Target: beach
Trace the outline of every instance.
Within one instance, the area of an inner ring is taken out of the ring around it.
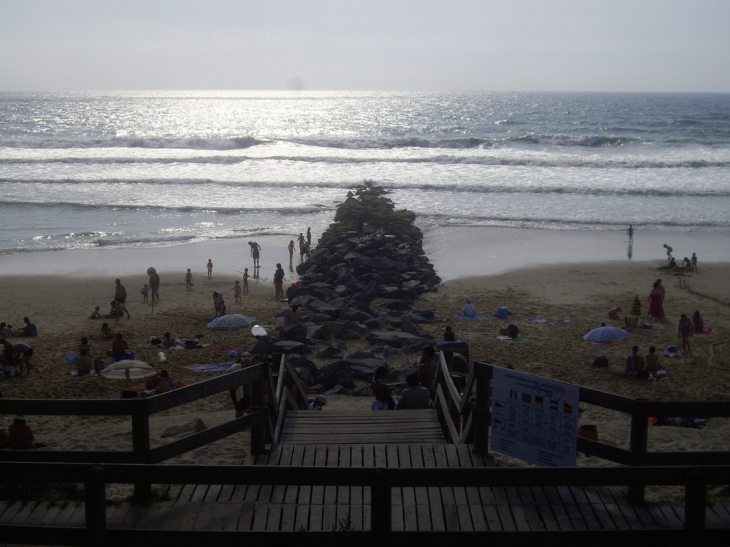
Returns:
[[[678,400],[680,390],[686,400],[727,400],[730,389],[728,334],[730,330],[730,291],[727,284],[730,262],[700,262],[699,272],[661,272],[662,260],[560,261],[562,254],[553,252],[553,262],[513,268],[502,262],[502,273],[472,275],[455,239],[434,260],[436,267],[445,260],[461,272],[419,299],[416,310],[432,310],[445,321],[419,327],[439,341],[447,324],[452,326],[458,338],[469,341],[472,359],[635,398]],[[110,398],[121,391],[122,383],[93,377],[71,378],[73,366],[62,363],[67,352],[76,350],[83,336],[89,337],[93,358],[104,355],[110,344],[99,335],[102,320],[87,319],[97,304],[105,314],[114,295],[114,278],[118,275],[127,289],[130,319],[109,320],[112,328],[122,333],[137,357],[189,385],[213,376],[188,370],[185,366],[229,361],[225,349],[250,349],[255,341],[247,331],[211,332],[204,327],[214,317],[212,291],[224,293],[230,313],[242,313],[257,318],[262,325],[273,325],[275,315],[286,309],[286,303],[275,301],[271,273],[257,283],[252,280],[240,303],[233,302],[233,282],[241,278],[229,255],[220,255],[221,249],[203,244],[193,253],[184,245],[174,254],[196,264],[193,290],[185,290],[184,269],[166,267],[166,255],[152,250],[130,251],[118,262],[117,250],[78,251],[76,264],[98,262],[104,268],[42,275],[35,268],[30,275],[1,275],[0,319],[18,326],[26,315],[38,326],[39,336],[26,340],[34,349],[34,368],[29,376],[0,379],[0,391],[8,398]],[[131,449],[131,426],[127,418],[29,416],[29,424],[50,449],[88,450]],[[677,344],[677,322],[681,313],[691,314],[698,309],[717,334],[692,337],[692,354],[661,360],[669,376],[656,383],[623,376],[624,361],[634,343],[644,355],[652,344],[661,354],[667,346]],[[647,314],[649,289],[658,277],[666,288],[666,323],[652,323],[652,329],[631,329],[629,339],[601,347],[583,341],[582,334],[604,322],[619,324],[607,318],[608,309],[621,305],[626,316],[636,295],[640,297],[643,315]],[[192,432],[195,421],[201,419],[208,428],[234,417],[228,394],[224,393],[153,416],[150,421],[152,447],[158,446]],[[702,429],[656,427],[649,430],[649,450],[729,450],[730,420],[714,418]],[[240,464],[248,452],[248,433],[242,433],[176,458],[168,463]],[[597,425],[600,441],[627,447],[630,417],[586,405],[580,423]],[[519,327],[523,342],[503,341],[496,337],[506,321],[467,321],[455,319],[468,297],[481,315],[492,315],[500,305],[511,311],[509,321]],[[152,257],[162,280],[160,305],[144,304],[140,290],[148,276],[128,273],[129,264],[148,266]],[[198,338],[208,346],[201,350],[164,351],[165,361],[160,361],[161,348],[151,346],[148,339],[168,332],[177,337]],[[329,398],[328,408],[370,408],[371,398],[336,394]],[[388,359],[389,366],[405,370],[414,365],[417,355],[400,355]],[[348,340],[346,354],[371,349],[364,340]],[[211,281],[202,273],[207,253],[216,265]],[[578,465],[613,465],[597,458],[581,456]],[[609,368],[597,369],[590,364],[601,355],[608,357]],[[161,437],[169,426],[185,426],[177,437]],[[3,256],[3,262],[15,257],[25,261],[32,254]],[[480,257],[488,253],[487,243],[475,250]],[[330,362],[308,355],[319,367]],[[377,299],[371,307],[377,312],[385,302]],[[649,495],[668,495],[666,490],[657,489]],[[12,416],[1,416],[0,423],[9,424]],[[555,324],[559,319],[571,319],[569,324]],[[252,272],[251,259],[241,256]],[[236,242],[242,251],[246,241]]]

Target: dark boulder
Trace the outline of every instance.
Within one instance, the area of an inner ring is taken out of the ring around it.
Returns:
[[[281,353],[287,355],[293,354],[297,354],[302,355],[311,353],[311,350],[303,343],[291,340],[281,340],[274,344],[274,353]]]
[[[367,341],[373,344],[386,344],[392,347],[400,348],[409,346],[409,345],[423,342],[428,345],[428,341],[409,333],[394,331],[378,331],[368,334],[366,338]]]
[[[335,337],[338,339],[357,339],[367,332],[367,328],[360,324],[355,321],[346,321],[336,330]]]
[[[390,286],[381,287],[380,297],[385,299],[398,300],[414,300],[418,296],[415,290],[396,287]]]
[[[408,319],[402,319],[400,327],[401,331],[418,336],[422,336],[422,334],[417,327],[411,323]]]
[[[412,307],[410,303],[406,301],[394,301],[386,304],[385,307],[390,310],[395,310],[408,311],[412,309]]]
[[[301,355],[296,354],[292,354],[288,356],[288,361],[295,369],[300,370],[307,370],[312,376],[316,375],[317,367],[315,363]]]
[[[307,340],[308,334],[308,330],[306,326],[302,323],[295,323],[282,328],[280,337],[284,340],[287,340],[299,342],[305,344]]]
[[[341,350],[337,348],[332,346],[328,346],[328,347],[321,351],[322,352],[317,353],[317,357],[321,359],[337,359],[341,358],[343,354]]]
[[[345,320],[355,321],[359,323],[364,323],[370,319],[374,319],[373,315],[367,313],[351,307],[346,307],[341,310],[339,316],[340,320],[347,321]]]
[[[331,334],[329,330],[326,326],[322,325],[318,325],[307,328],[307,338],[311,340],[325,341],[329,341],[331,338]]]
[[[338,384],[350,388],[354,387],[353,378],[354,374],[348,361],[337,361],[337,362],[327,365],[319,369],[315,377],[315,382],[321,384],[327,389],[331,389]]]
[[[357,351],[347,356],[347,359],[374,359],[375,357],[372,353],[368,352]]]

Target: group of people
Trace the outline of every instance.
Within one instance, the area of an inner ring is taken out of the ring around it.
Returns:
[[[633,346],[632,353],[626,358],[625,375],[650,380],[657,380],[666,374],[661,365],[659,357],[656,353],[656,349],[653,345],[649,349],[649,353],[644,356],[640,356],[638,346]]]
[[[304,261],[305,257],[308,257],[311,253],[311,246],[312,242],[311,227],[307,227],[306,237],[301,231],[297,239],[299,247],[300,256],[300,260]],[[293,240],[290,240],[288,247],[290,259],[290,263],[293,259],[294,250],[295,248],[295,244]]]
[[[26,418],[23,416],[15,415],[13,421],[7,429],[0,427],[0,449],[8,448],[14,450],[25,450],[39,447],[47,445],[42,441],[36,440],[31,428],[27,424]]]
[[[698,271],[697,263],[698,259],[697,258],[696,253],[692,253],[692,258],[684,257],[682,262],[682,266],[685,270],[694,271]],[[665,243],[663,246],[665,248],[667,257],[667,269],[673,269],[677,267],[676,259],[672,256],[673,248]]]
[[[371,388],[375,397],[370,410],[398,410],[429,409],[433,398],[437,367],[435,359],[436,352],[434,346],[425,346],[422,350],[418,363],[418,373],[411,373],[406,378],[406,387],[400,392],[400,401],[396,404],[393,398],[391,388],[387,385],[386,380],[388,369],[384,366],[378,367],[371,382]]]
[[[33,348],[29,345],[23,342],[19,342],[14,344],[9,342],[5,339],[0,339],[0,343],[3,347],[2,352],[2,371],[4,375],[9,377],[22,376],[25,367],[25,374],[28,375],[33,365],[31,359],[33,355]]]

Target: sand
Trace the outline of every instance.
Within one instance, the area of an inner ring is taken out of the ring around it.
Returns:
[[[727,281],[730,270],[729,263],[700,263],[701,272],[673,274],[659,271],[659,261],[624,261],[556,264],[522,268],[495,275],[452,279],[419,300],[418,309],[432,309],[447,322],[423,326],[423,331],[441,340],[444,326],[450,323],[460,339],[469,340],[473,359],[636,398],[678,399],[680,389],[688,400],[727,400],[730,392],[730,291]],[[254,340],[247,331],[209,332],[204,327],[213,317],[212,291],[224,292],[230,312],[254,316],[263,324],[273,324],[275,315],[287,306],[275,300],[271,279],[252,286],[239,304],[233,298],[234,269],[225,274],[215,269],[212,281],[196,272],[194,289],[185,291],[184,270],[162,268],[159,262],[162,302],[153,309],[138,293],[147,276],[123,275],[131,318],[109,323],[124,334],[137,356],[189,385],[213,376],[184,370],[184,365],[227,361],[220,348],[250,348]],[[76,349],[82,336],[90,337],[93,357],[102,355],[110,344],[99,337],[101,321],[86,319],[96,304],[106,311],[114,293],[114,275],[94,276],[87,272],[83,275],[0,276],[0,319],[18,326],[26,314],[38,325],[39,337],[28,340],[35,350],[33,372],[22,378],[0,378],[0,389],[7,398],[110,398],[121,391],[122,383],[96,378],[70,378],[71,366],[62,363],[65,353]],[[50,449],[88,450],[131,449],[131,427],[129,418],[29,416],[29,424]],[[628,311],[635,295],[639,294],[645,314],[650,286],[657,277],[663,278],[667,293],[665,305],[668,321],[646,330],[636,328],[628,339],[606,347],[583,342],[581,334],[609,319],[606,311],[617,305]],[[662,361],[670,376],[658,383],[623,377],[623,363],[632,345],[637,344],[644,355],[652,344],[662,351],[668,345],[677,343],[676,325],[681,313],[689,314],[698,309],[718,335],[693,337],[691,354]],[[703,429],[650,427],[649,450],[729,450],[730,420],[715,418]],[[234,417],[228,396],[224,393],[151,417],[151,445],[158,446],[180,437],[161,438],[167,427],[189,424],[200,418],[208,428]],[[168,463],[234,464],[243,461],[249,449],[247,432],[182,455]],[[629,438],[629,416],[585,405],[581,424],[596,424],[601,441],[627,447]],[[462,321],[455,318],[467,297],[471,299],[480,314],[491,315],[499,305],[508,307],[525,340],[521,342],[497,340],[498,329],[507,323],[500,321]],[[199,337],[210,346],[202,350],[165,351],[166,361],[159,362],[160,348],[149,346],[150,335],[161,336],[166,330],[179,337]],[[328,408],[369,408],[371,398],[340,395],[331,397]],[[416,356],[400,355],[388,361],[390,365],[404,370],[414,364]],[[580,456],[579,465],[614,465],[596,458]],[[609,369],[595,369],[590,363],[603,354],[610,362]],[[348,352],[370,349],[365,341],[347,341]],[[667,489],[649,489],[650,496],[674,495]],[[126,495],[129,490],[121,487],[109,493],[112,497]],[[528,317],[547,319],[547,323],[529,323]],[[556,319],[569,318],[572,323],[557,326]],[[0,416],[0,424],[9,424],[12,416]],[[379,310],[385,302],[376,301],[372,306]],[[310,356],[320,366],[327,363]],[[204,248],[194,256],[207,254]],[[137,262],[146,263],[148,255]]]

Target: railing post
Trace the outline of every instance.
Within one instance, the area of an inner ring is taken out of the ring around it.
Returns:
[[[699,469],[690,469],[687,473],[685,495],[685,505],[684,528],[687,534],[695,538],[701,536],[705,528],[706,479],[703,472]]]
[[[269,412],[266,406],[266,381],[264,376],[260,379],[252,382],[252,411],[255,412],[263,409]],[[258,455],[263,454],[267,451],[265,445],[267,424],[263,423],[251,428],[251,455]]]
[[[487,411],[489,410],[489,391],[488,380],[485,379],[482,374],[476,373],[476,408]],[[474,452],[480,454],[487,454],[488,450],[488,425],[478,422],[474,422]],[[475,368],[478,365],[474,363]]]
[[[630,445],[631,452],[638,453],[644,453],[647,451],[648,429],[648,416],[635,407],[631,420]],[[645,484],[630,484],[628,487],[628,496],[630,501],[635,502],[640,502],[644,501],[644,494]]]
[[[103,547],[106,543],[106,532],[107,524],[106,519],[104,470],[102,466],[98,465],[93,465],[88,470],[84,486],[85,500],[85,513],[87,537],[86,545],[89,547]]]
[[[372,471],[371,480],[371,532],[373,536],[372,544],[377,545],[389,545],[392,528],[391,513],[391,492],[390,477],[386,468],[378,468]]]
[[[132,427],[133,449],[134,453],[142,454],[144,463],[149,463],[150,442],[149,441],[149,416],[146,414],[132,414]],[[134,495],[135,499],[144,500],[152,497],[151,483],[134,483]]]

